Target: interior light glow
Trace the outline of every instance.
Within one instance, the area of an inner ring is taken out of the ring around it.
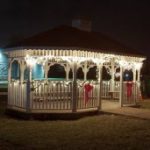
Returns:
[[[136,63],[134,63],[135,69],[139,70],[140,68],[141,70],[142,64],[141,62],[140,62]]]
[[[2,57],[2,53],[0,51],[0,59]]]
[[[36,59],[32,57],[31,58],[28,54],[25,58],[25,59],[27,63],[27,65],[30,65],[28,66],[33,67],[36,63]]]

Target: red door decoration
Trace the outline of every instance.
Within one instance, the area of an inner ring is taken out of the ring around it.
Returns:
[[[85,103],[86,105],[89,100],[89,93],[92,91],[93,87],[93,86],[88,83],[89,84],[85,84],[84,86],[85,94]]]
[[[132,93],[132,89],[133,83],[131,82],[127,82],[126,87],[127,85],[127,96],[128,98],[131,97]]]

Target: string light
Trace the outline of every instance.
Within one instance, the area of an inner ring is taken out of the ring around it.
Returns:
[[[134,63],[135,69],[139,70],[140,68],[141,70],[142,64],[141,62],[140,62],[136,63]]]
[[[28,66],[33,67],[36,63],[37,62],[35,58],[31,57],[28,55],[25,57],[25,59],[27,63],[27,65],[30,65]]]
[[[115,59],[116,60],[115,62],[119,64],[121,66],[129,70],[133,69],[134,68],[138,70],[139,69],[142,67],[142,63],[140,58],[139,62],[134,62],[134,57],[132,60],[131,58],[125,59],[125,57],[121,56],[123,57],[118,58],[117,55],[115,58],[115,55],[111,55],[107,54],[108,55],[103,55],[103,56],[100,60],[99,58],[87,57],[80,57],[74,56],[76,57],[70,56],[59,56],[55,57],[51,55],[36,57],[36,58],[32,56],[26,55],[25,59],[27,63],[27,65],[31,66],[32,68],[36,63],[40,64],[45,65],[47,61],[51,59],[55,59],[58,62],[62,61],[66,61],[70,63],[72,62],[76,62],[79,63],[87,61],[91,61],[96,64],[98,65],[101,64],[108,62],[112,61],[111,60],[111,59]]]

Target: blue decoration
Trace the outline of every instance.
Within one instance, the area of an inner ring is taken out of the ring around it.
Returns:
[[[11,77],[12,79],[19,80],[20,78],[20,67],[18,62],[16,61],[15,60],[12,64]]]
[[[7,81],[8,77],[8,59],[7,55],[4,54],[2,50],[0,50],[0,81]]]
[[[41,64],[37,64],[33,67],[32,72],[32,79],[40,79],[44,78],[44,73],[43,66]]]

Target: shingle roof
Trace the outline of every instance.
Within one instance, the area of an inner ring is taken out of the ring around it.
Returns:
[[[38,34],[11,45],[9,45],[5,48],[22,47],[66,47],[70,47],[68,48],[74,47],[92,49],[97,49],[98,51],[102,50],[103,52],[110,53],[122,53],[128,55],[140,55],[142,54],[138,52],[125,46],[114,40],[98,32],[90,32],[79,30],[79,29],[67,26],[61,26]]]

